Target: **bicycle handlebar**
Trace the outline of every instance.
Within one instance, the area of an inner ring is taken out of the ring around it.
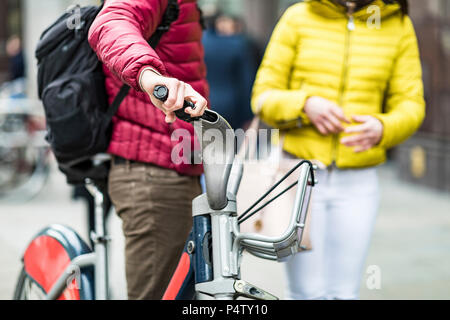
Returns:
[[[191,102],[185,100],[183,108],[174,112],[178,119],[194,124],[194,128],[201,145],[207,196],[210,207],[215,210],[221,210],[226,207],[228,200],[227,193],[228,189],[227,187],[235,155],[235,146],[234,131],[225,119],[217,113],[207,109],[201,117],[192,117],[184,111],[189,107],[195,110],[195,105]],[[164,86],[156,86],[153,93],[154,97],[162,101],[166,101],[169,94],[168,88]],[[209,132],[209,136],[206,132],[211,129],[215,129]],[[213,135],[218,132],[220,135]],[[231,134],[233,139],[229,138]]]
[[[181,120],[188,122],[193,122],[191,121],[199,120],[199,118],[193,117],[191,117],[187,112],[186,114],[185,109],[189,107],[193,109],[197,108],[196,107],[195,104],[189,101],[185,100],[184,103],[183,108],[175,111],[175,115]],[[163,102],[167,100],[169,95],[169,91],[167,87],[165,86],[156,86],[153,93],[154,97]]]
[[[217,114],[209,110],[205,110],[205,113],[200,117],[193,117],[184,111],[185,109],[191,107],[194,111],[196,107],[193,102],[186,100],[185,99],[184,104],[182,109],[177,110],[174,112],[177,118],[186,122],[190,122],[197,121],[201,119],[211,122],[217,122]],[[154,97],[163,102],[167,100],[169,95],[169,91],[167,87],[159,85],[160,86],[156,86],[153,93]]]
[[[193,102],[185,101],[183,108],[174,113],[180,119],[194,124],[195,132],[201,144],[206,184],[206,195],[210,209],[215,210],[219,212],[227,207],[229,198],[227,192],[235,196],[238,190],[243,170],[243,160],[238,157],[235,162],[235,139],[229,139],[230,137],[235,138],[234,132],[226,120],[214,111],[208,110],[200,117],[192,117],[184,111],[188,107],[195,109]],[[228,235],[231,227],[234,237],[233,244],[229,247],[217,249],[222,252],[232,251],[231,256],[235,262],[239,260],[240,249],[245,248],[249,252],[261,258],[281,261],[299,250],[311,192],[311,187],[315,183],[314,179],[313,166],[309,161],[303,160],[269,191],[271,191],[289,175],[299,168],[300,172],[296,185],[298,186],[289,226],[282,235],[275,237],[269,237],[257,234],[240,233],[239,223],[244,221],[243,215],[240,222],[237,216],[233,218],[233,222],[222,227],[228,230],[224,233]],[[169,93],[168,88],[161,86],[156,86],[154,92],[154,96],[162,101],[166,101]],[[263,208],[265,204],[251,212],[252,208],[265,198],[266,194],[249,210],[248,217]],[[212,128],[221,134],[212,138],[206,132]],[[228,240],[221,239],[220,244],[229,245]],[[217,156],[225,161],[219,163],[214,161]],[[200,213],[207,212],[201,208],[201,200],[199,200]],[[233,146],[229,144],[229,140],[233,141]],[[225,214],[229,211],[223,211]],[[276,197],[268,202],[273,201]]]

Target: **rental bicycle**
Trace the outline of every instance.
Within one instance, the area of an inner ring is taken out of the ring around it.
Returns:
[[[176,270],[163,297],[164,300],[231,300],[243,297],[259,300],[273,300],[278,299],[274,295],[247,282],[240,277],[240,268],[242,256],[244,250],[260,258],[278,261],[282,261],[299,252],[312,188],[316,182],[314,178],[314,167],[310,161],[302,160],[248,209],[239,216],[237,211],[236,198],[244,168],[244,158],[235,155],[235,139],[229,139],[234,133],[227,121],[214,111],[207,110],[201,118],[191,118],[183,109],[176,112],[177,118],[193,123],[196,134],[200,141],[206,186],[206,192],[194,199],[192,204],[193,226]],[[93,251],[72,228],[59,225],[53,225],[42,230],[30,243],[23,256],[23,266],[13,299],[70,299],[79,300],[90,299],[103,300],[110,299],[107,261],[108,257],[107,244],[110,239],[105,230],[103,207],[103,196],[106,191],[104,182],[87,181],[86,185],[95,198],[95,231],[90,235],[94,244]],[[239,225],[295,186],[297,188],[295,200],[289,225],[283,234],[277,237],[267,237],[259,234],[241,233]],[[298,171],[298,180],[267,201],[263,202],[287,177]],[[168,95],[167,87],[155,87],[154,97],[164,100]],[[206,131],[214,129],[221,134],[222,139],[204,139]],[[94,161],[100,165],[109,160],[109,156],[99,155]],[[184,107],[194,107],[192,103],[186,101]],[[219,157],[222,161],[216,161]]]

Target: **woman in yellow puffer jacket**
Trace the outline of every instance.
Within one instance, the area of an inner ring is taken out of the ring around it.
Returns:
[[[315,160],[322,169],[318,171],[319,184],[314,191],[311,207],[311,233],[314,249],[310,252],[298,254],[286,264],[288,283],[286,299],[355,299],[359,297],[359,289],[370,238],[379,205],[379,193],[376,166],[386,161],[386,150],[404,141],[418,129],[425,115],[420,59],[415,31],[407,12],[407,0],[310,0],[291,6],[282,17],[275,29],[268,46],[254,86],[252,102],[253,111],[271,126],[282,129],[285,135],[283,148],[287,156]]]

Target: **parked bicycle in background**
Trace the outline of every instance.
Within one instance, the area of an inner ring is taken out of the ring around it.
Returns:
[[[21,78],[4,84],[0,88],[0,201],[26,201],[36,195],[43,187],[47,179],[49,171],[50,151],[45,139],[45,122],[42,113],[42,107],[39,101],[28,99],[25,94],[25,80]]]

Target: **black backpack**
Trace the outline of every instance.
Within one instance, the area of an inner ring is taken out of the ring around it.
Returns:
[[[104,4],[99,6],[76,7],[62,16],[42,34],[35,53],[38,63],[38,91],[39,97],[43,102],[47,124],[47,139],[57,160],[59,169],[66,175],[69,184],[83,184],[87,178],[97,181],[107,179],[109,168],[109,162],[104,163],[100,166],[93,164],[92,156],[106,152],[109,145],[112,131],[112,119],[131,88],[124,84],[111,106],[108,105],[106,90],[104,84],[105,79],[102,69],[102,64],[88,42],[88,32],[92,23],[102,8]],[[163,34],[169,30],[171,23],[178,19],[179,11],[178,0],[170,0],[160,25],[148,43],[155,49]]]

